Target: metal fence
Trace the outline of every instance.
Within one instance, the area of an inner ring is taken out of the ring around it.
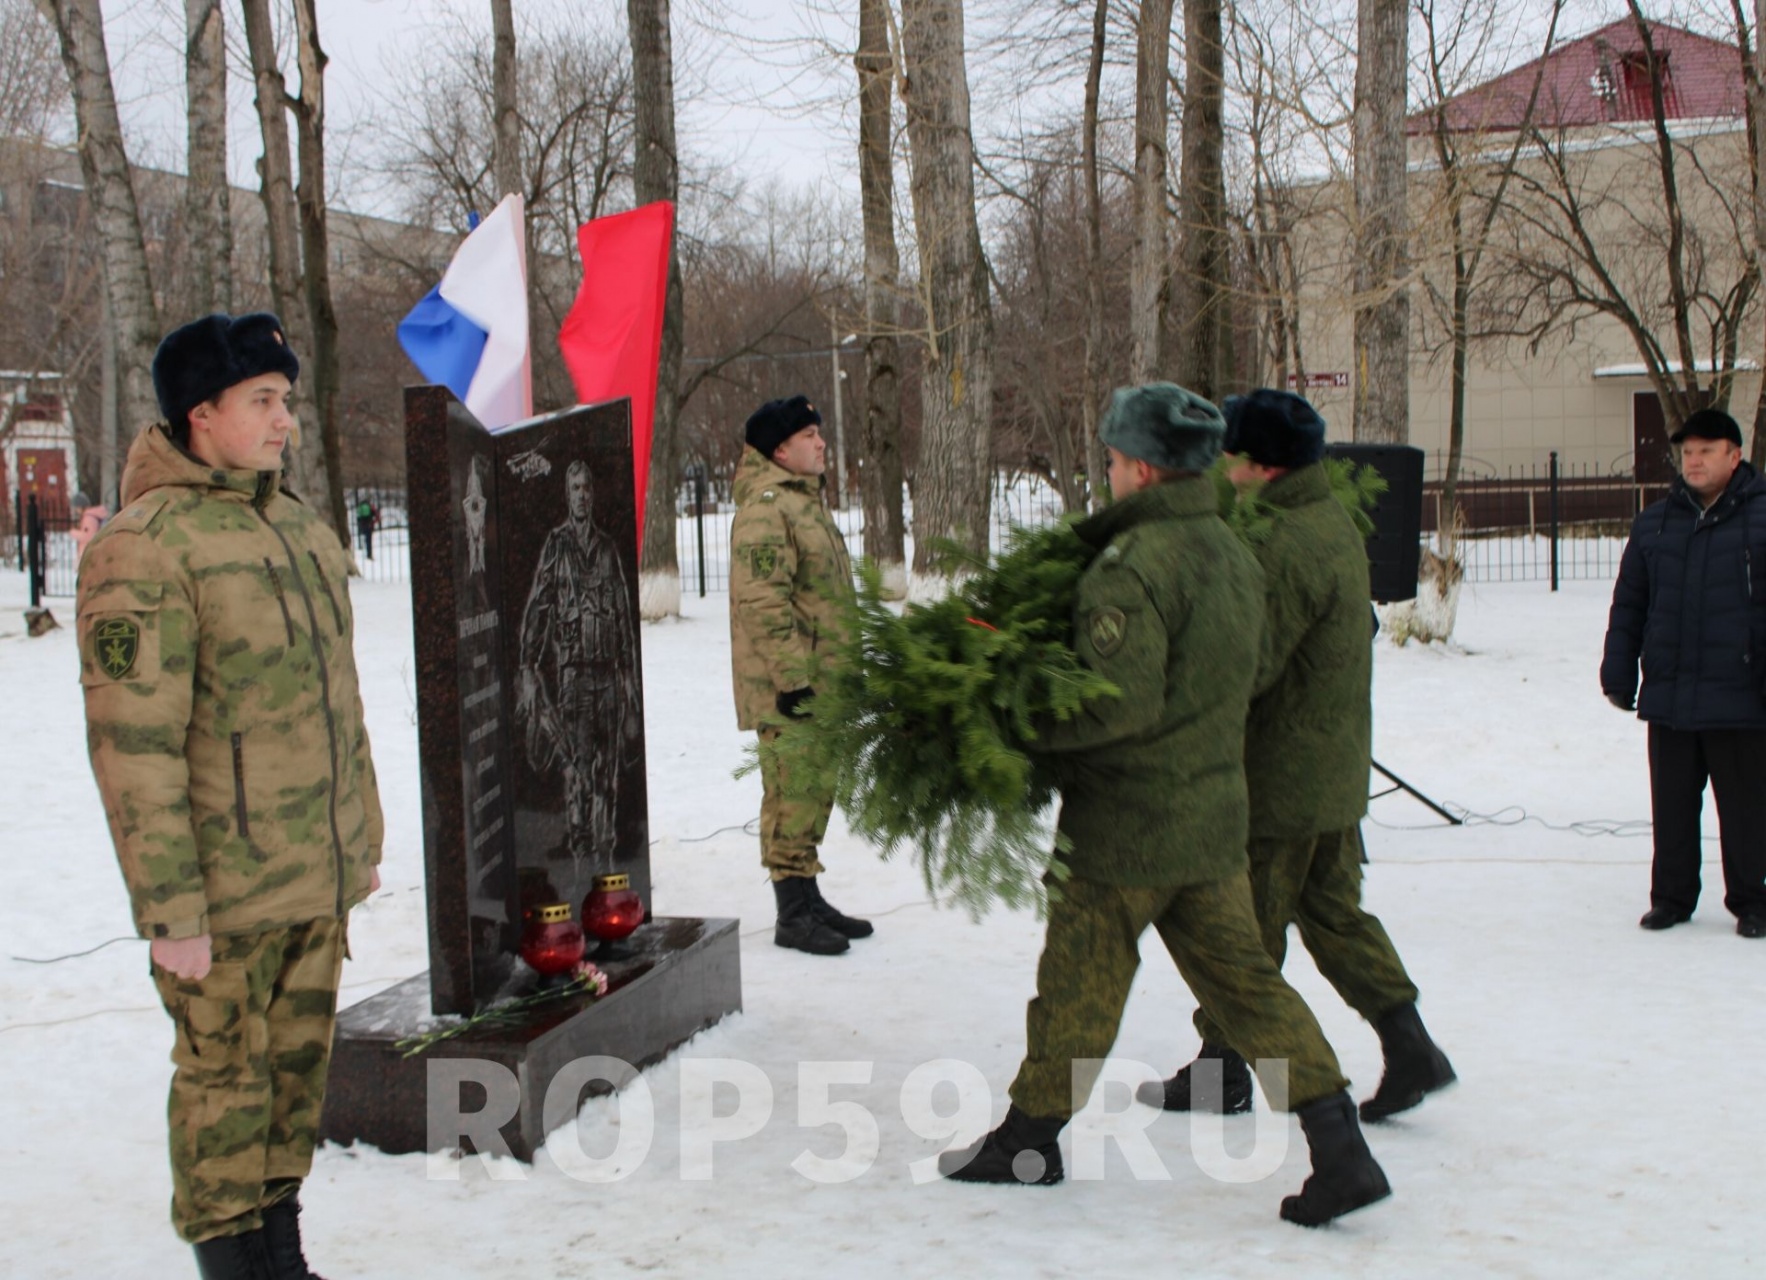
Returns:
[[[735,505],[701,500],[701,491],[691,482],[681,489],[677,507],[677,558],[684,595],[728,591],[730,530],[735,516]],[[1059,494],[1036,477],[995,475],[990,504],[990,546],[998,549],[1014,527],[1037,527],[1058,521],[1063,511]],[[863,511],[855,507],[831,512],[854,560],[865,554]],[[911,521],[911,507],[903,514]]]
[[[76,522],[65,500],[59,500],[17,490],[11,496],[7,535],[4,550],[8,558],[15,560],[19,571],[29,574],[32,607],[46,597],[72,597],[75,593],[79,551],[73,533]]]
[[[1625,475],[1601,474],[1594,467],[1559,467],[1555,455],[1546,466],[1462,479],[1456,488],[1460,519],[1457,549],[1467,582],[1594,580],[1614,577],[1635,513],[1665,494],[1667,486],[1642,484]],[[701,595],[728,590],[730,529],[736,512],[732,503],[714,501],[690,481],[677,494],[676,546],[682,593]],[[405,489],[387,486],[346,490],[355,560],[365,582],[409,582],[409,528]],[[1064,512],[1058,492],[1036,476],[999,474],[995,477],[990,507],[990,546],[999,547],[1012,527],[1046,525]],[[43,530],[42,587],[45,596],[73,596],[78,559],[72,512],[43,500],[38,513]],[[30,540],[17,532],[29,528],[30,513],[26,495],[15,493],[0,521],[0,554],[26,569]],[[1421,540],[1432,550],[1440,551],[1445,501],[1439,478],[1424,482]],[[854,558],[865,554],[863,511],[855,507],[832,512]]]
[[[1481,476],[1460,480],[1455,497],[1460,512],[1457,548],[1467,582],[1550,581],[1611,579],[1615,576],[1633,517],[1646,506],[1667,494],[1666,484],[1641,484],[1630,476],[1604,473],[1591,466],[1563,467],[1554,452],[1546,466],[1511,470],[1503,476]],[[1425,545],[1439,553],[1446,515],[1442,481],[1425,481],[1422,526]]]

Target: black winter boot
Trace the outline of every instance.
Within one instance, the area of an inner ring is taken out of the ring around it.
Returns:
[[[817,879],[812,876],[806,879],[813,900],[812,908],[818,919],[846,938],[853,939],[869,937],[875,932],[870,921],[846,916],[833,906],[822,896]]]
[[[1137,1087],[1136,1096],[1140,1102],[1169,1111],[1196,1111],[1226,1114],[1242,1114],[1252,1110],[1253,1100],[1251,1073],[1244,1057],[1224,1046],[1204,1042],[1195,1061],[1179,1070],[1172,1078],[1164,1081],[1147,1081]],[[1218,1088],[1194,1070],[1201,1064],[1212,1061],[1221,1063]]]
[[[305,1260],[300,1237],[298,1196],[292,1195],[261,1211],[264,1240],[275,1280],[324,1280],[310,1270]]]
[[[816,913],[813,879],[804,877],[789,877],[772,882],[777,902],[776,945],[818,955],[834,955],[846,952],[850,948],[847,939],[822,920]]]
[[[1455,1083],[1456,1075],[1448,1059],[1428,1035],[1414,1004],[1405,1004],[1386,1013],[1375,1024],[1384,1055],[1384,1074],[1375,1094],[1360,1105],[1360,1116],[1363,1121],[1376,1122],[1415,1107],[1430,1093]]]
[[[945,1178],[958,1181],[1026,1185],[1053,1185],[1063,1181],[1064,1167],[1057,1139],[1066,1119],[1030,1117],[1013,1104],[999,1127],[971,1147],[944,1152],[938,1158],[939,1173]]]
[[[262,1228],[234,1235],[218,1237],[202,1241],[193,1246],[201,1280],[278,1280],[269,1257]]]
[[[1390,1196],[1390,1185],[1368,1148],[1357,1122],[1355,1104],[1347,1092],[1339,1092],[1298,1109],[1297,1114],[1309,1145],[1313,1170],[1298,1194],[1283,1198],[1280,1213],[1282,1219],[1313,1228]]]

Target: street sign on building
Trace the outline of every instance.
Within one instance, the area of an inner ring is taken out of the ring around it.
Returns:
[[[1303,389],[1299,375],[1289,374],[1286,381],[1291,390],[1346,389],[1350,386],[1350,374],[1346,371],[1335,371],[1331,372],[1310,372],[1305,375]]]

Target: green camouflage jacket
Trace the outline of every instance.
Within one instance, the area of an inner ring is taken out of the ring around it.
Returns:
[[[278,488],[280,474],[213,470],[182,452],[158,425],[143,432],[131,448],[121,489],[125,507],[89,545],[78,570],[78,631],[91,760],[141,936],[176,938],[235,933],[341,915],[367,895],[372,867],[380,858],[382,819],[354,664],[345,552],[324,522]]]
[[[1266,580],[1265,617],[1257,686],[1247,725],[1246,763],[1253,838],[1299,838],[1348,828],[1366,813],[1371,755],[1372,615],[1365,541],[1333,494],[1323,466],[1315,463],[1278,477],[1260,490],[1261,500],[1276,512],[1268,533],[1255,549]]]
[[[733,683],[739,728],[756,729],[765,720],[777,721],[776,693],[812,686],[816,668],[831,638],[841,635],[845,607],[854,597],[850,560],[841,534],[821,500],[819,476],[789,473],[752,448],[745,448],[733,485],[738,508],[731,530],[730,611]]]
[[[1254,558],[1220,517],[1213,482],[1206,477],[1178,479],[1125,497],[1075,526],[1082,539],[1101,549],[1079,582],[1073,645],[1081,660],[1120,687],[1122,697],[1098,700],[1070,721],[1047,725],[1035,748],[1051,753],[1062,799],[1058,829],[1074,844],[1067,861],[1076,877],[1123,886],[1180,886],[1220,880],[1244,869],[1247,828],[1244,735],[1261,625],[1263,578]]]

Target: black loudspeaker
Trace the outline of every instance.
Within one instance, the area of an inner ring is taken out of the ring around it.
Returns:
[[[1327,445],[1326,455],[1373,467],[1386,480],[1388,488],[1370,514],[1375,528],[1367,542],[1372,600],[1383,603],[1412,599],[1417,595],[1423,491],[1424,451],[1408,445],[1335,443]]]

